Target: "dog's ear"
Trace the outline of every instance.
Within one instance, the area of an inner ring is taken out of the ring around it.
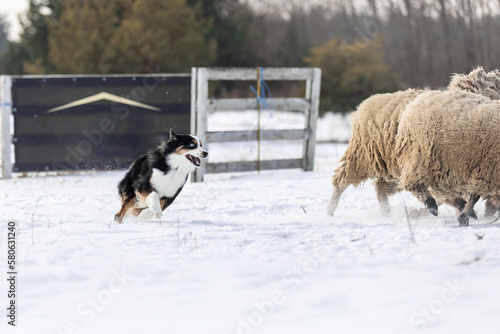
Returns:
[[[169,137],[169,141],[171,141],[177,139],[178,134],[175,133],[171,127]]]

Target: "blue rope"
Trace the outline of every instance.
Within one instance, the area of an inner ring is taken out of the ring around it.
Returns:
[[[268,85],[263,79],[263,68],[259,66],[260,76],[260,80],[261,88],[260,97],[256,89],[252,86],[249,87],[256,96],[257,103],[264,107],[266,110],[270,111],[270,109],[266,101],[266,91],[269,98],[272,98],[272,95],[270,89]],[[270,113],[271,115],[272,117],[272,113]]]

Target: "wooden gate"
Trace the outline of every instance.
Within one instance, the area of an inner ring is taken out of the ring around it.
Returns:
[[[203,181],[204,173],[244,172],[246,171],[300,168],[306,171],[312,171],[314,166],[315,139],[319,105],[321,78],[321,69],[315,68],[218,68],[192,68],[192,75],[191,128],[191,132],[196,134],[207,146],[214,142],[249,141],[303,140],[303,154],[301,159],[265,160],[209,163],[204,165],[196,171],[193,177],[193,182]],[[209,98],[209,81],[249,81],[256,80],[258,87],[261,80],[270,81],[306,81],[305,97],[291,98],[271,98],[264,100],[276,110],[299,110],[305,113],[306,121],[303,129],[266,130],[207,132],[207,119],[209,111],[235,111],[259,109],[263,99],[260,94],[255,98],[237,98],[219,99]]]

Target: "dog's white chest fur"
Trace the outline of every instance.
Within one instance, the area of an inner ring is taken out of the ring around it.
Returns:
[[[185,183],[187,178],[187,174],[176,170],[172,170],[165,174],[161,171],[157,169],[153,169],[153,171],[151,179],[151,183],[153,187],[158,194],[160,198],[165,197],[172,198],[177,192]]]
[[[185,183],[190,172],[194,171],[195,167],[187,160],[185,156],[173,154],[167,158],[167,163],[171,168],[169,172],[165,174],[160,170],[153,168],[153,171],[151,179],[151,183],[153,187],[158,194],[160,198],[165,197],[170,198],[174,196],[177,192]]]

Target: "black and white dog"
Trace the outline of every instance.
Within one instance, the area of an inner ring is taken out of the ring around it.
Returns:
[[[160,148],[139,157],[132,165],[118,186],[118,190],[122,201],[121,209],[115,216],[115,221],[121,223],[125,215],[138,216],[143,219],[160,218],[164,210],[175,200],[185,184],[190,173],[201,166],[201,159],[207,158],[208,152],[202,148],[202,143],[196,136],[181,134],[176,134],[171,128],[169,140],[163,143]]]

